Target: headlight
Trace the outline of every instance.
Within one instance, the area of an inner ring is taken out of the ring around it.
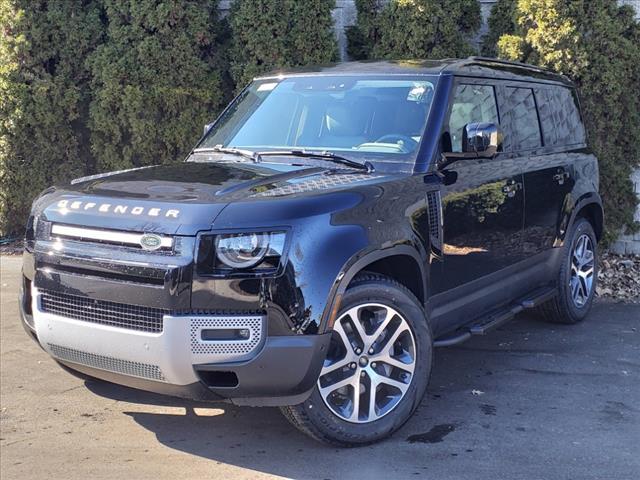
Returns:
[[[204,237],[201,242],[199,260],[199,272],[208,273],[231,274],[235,273],[252,274],[271,274],[277,271],[284,253],[286,236],[286,232],[251,232],[246,233],[222,234]]]
[[[248,234],[241,234],[221,235],[216,237],[215,245],[217,258],[225,265],[231,268],[238,269],[243,269],[253,267],[264,259],[270,245],[269,238],[270,234],[260,233],[252,233]]]

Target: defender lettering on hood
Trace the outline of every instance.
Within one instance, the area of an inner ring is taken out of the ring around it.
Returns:
[[[106,203],[86,202],[78,200],[71,201],[67,200],[61,200],[56,204],[62,214],[70,210],[93,211],[99,213],[111,213],[124,215],[141,216],[156,217],[173,218],[177,219],[180,215],[180,211],[176,209],[165,209],[157,207],[152,207],[132,206],[113,203]]]

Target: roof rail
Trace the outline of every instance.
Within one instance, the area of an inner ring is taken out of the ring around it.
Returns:
[[[514,61],[505,60],[497,58],[478,56],[470,56],[465,60],[476,62],[488,62],[516,66],[523,68],[557,75],[562,75],[547,69],[537,66],[520,62]]]
[[[559,79],[561,79],[565,82],[571,83],[571,79],[567,75],[560,73],[541,67],[520,62],[506,60],[495,58],[476,56],[471,56],[466,59],[460,61],[460,66],[468,65],[473,63],[480,64],[484,63],[487,64],[491,63],[520,68],[523,70],[527,70],[531,72],[535,72]]]

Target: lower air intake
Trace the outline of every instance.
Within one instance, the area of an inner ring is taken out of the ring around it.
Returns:
[[[99,355],[49,343],[48,346],[52,354],[58,359],[116,373],[159,381],[166,381],[162,372],[158,366],[132,361]]]

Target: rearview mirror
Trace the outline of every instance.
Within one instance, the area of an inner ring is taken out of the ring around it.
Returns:
[[[206,124],[204,127],[203,135],[206,135],[210,128],[212,127],[213,123],[209,123],[211,124]]]
[[[495,156],[502,146],[502,134],[498,126],[493,123],[470,123],[464,126],[462,137],[462,147],[463,153],[470,154],[474,154],[478,157],[491,158]]]

